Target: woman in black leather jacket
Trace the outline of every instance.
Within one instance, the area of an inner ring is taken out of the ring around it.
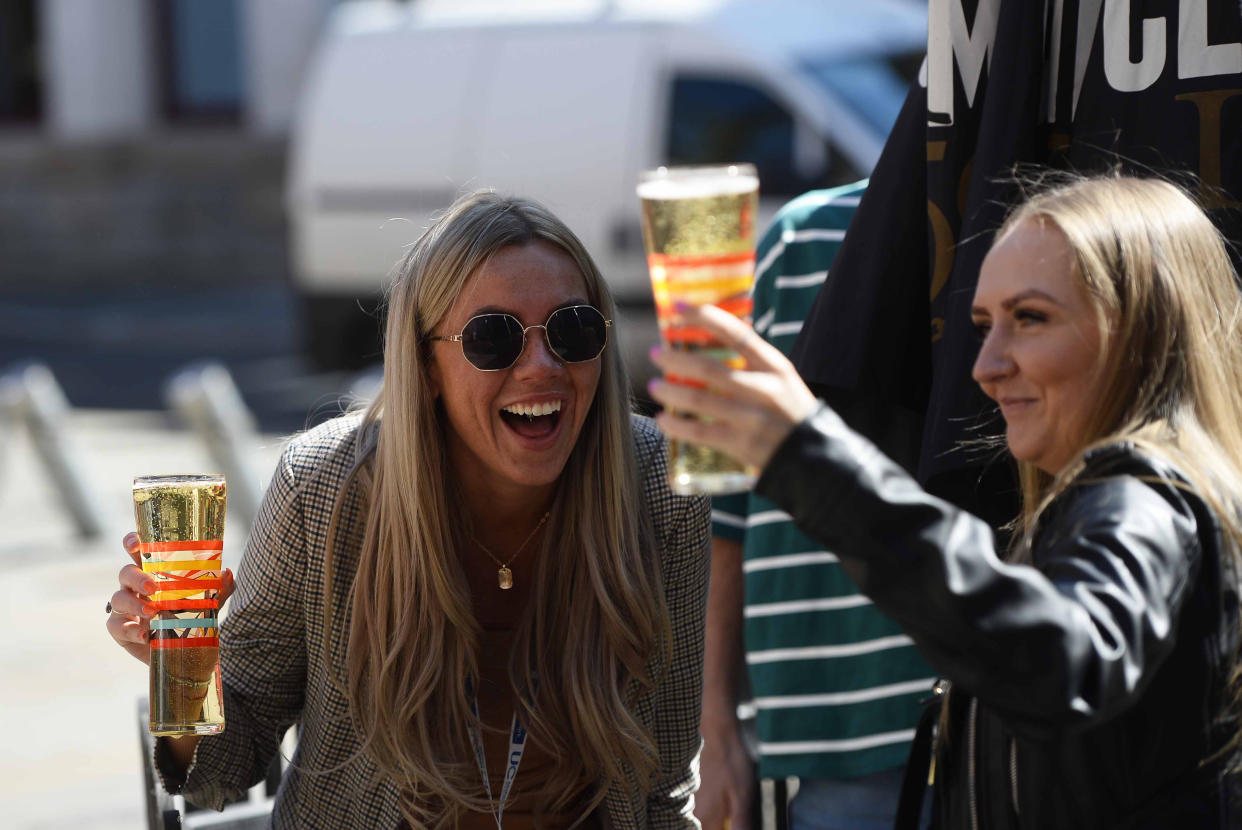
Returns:
[[[972,375],[1005,416],[1007,446],[1019,465],[1024,505],[1009,552],[999,556],[988,525],[923,491],[906,473],[811,395],[781,355],[718,309],[682,309],[687,323],[711,329],[745,356],[748,369],[735,371],[691,353],[657,350],[652,357],[667,373],[702,381],[715,391],[656,381],[651,393],[667,407],[709,416],[710,422],[660,416],[669,436],[711,444],[764,470],[757,489],[785,508],[805,531],[835,550],[859,587],[908,631],[932,665],[952,683],[935,756],[936,818],[939,828],[1226,828],[1242,824],[1242,810],[1229,804],[1239,753],[1239,506],[1242,501],[1242,307],[1222,241],[1208,219],[1178,188],[1160,181],[1113,177],[1062,185],[1023,204],[1007,221],[982,267],[971,313],[983,341]]]

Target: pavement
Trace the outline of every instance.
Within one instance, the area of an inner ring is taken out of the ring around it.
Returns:
[[[23,425],[0,420],[0,632],[0,790],[0,824],[11,830],[48,830],[75,827],[97,830],[136,830],[145,826],[143,781],[136,706],[147,693],[147,670],[115,645],[105,630],[105,604],[115,589],[117,571],[128,560],[119,541],[133,526],[130,480],[138,474],[218,471],[203,442],[159,411],[73,410],[61,428],[87,490],[98,499],[105,527],[99,538],[81,538]],[[253,467],[266,485],[284,442],[280,436],[261,435],[254,439]],[[226,519],[225,566],[236,568],[247,529]]]

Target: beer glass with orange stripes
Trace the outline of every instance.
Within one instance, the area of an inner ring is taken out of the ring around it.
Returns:
[[[157,610],[150,623],[150,732],[154,735],[174,736],[219,734],[225,727],[219,669],[218,619],[227,482],[221,475],[166,475],[134,478],[133,495],[143,570],[155,581],[156,589],[150,600]]]
[[[642,207],[642,225],[658,321],[666,347],[698,351],[740,368],[743,360],[731,346],[718,342],[705,331],[680,324],[674,311],[675,303],[717,305],[749,323],[753,301],[755,227],[758,204],[758,176],[752,164],[722,166],[664,167],[642,173],[637,191]],[[711,448],[671,439],[668,446],[670,489],[679,494],[718,494],[748,490],[755,481],[756,471]],[[669,382],[689,382],[670,376]]]

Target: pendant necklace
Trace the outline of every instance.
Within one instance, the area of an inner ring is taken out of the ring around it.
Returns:
[[[514,554],[506,561],[502,561],[498,558],[471,533],[471,538],[475,543],[499,568],[497,575],[498,585],[501,590],[510,590],[513,586],[513,575],[509,566],[526,547],[549,518],[550,511],[544,514],[535,527]]]

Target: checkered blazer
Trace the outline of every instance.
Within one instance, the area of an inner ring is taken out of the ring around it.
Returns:
[[[299,725],[298,749],[279,789],[273,815],[274,828],[377,829],[399,826],[398,788],[361,755],[346,703],[329,672],[345,664],[348,624],[333,625],[334,639],[328,654],[323,651],[324,549],[333,502],[360,453],[360,415],[341,417],[296,437],[285,450],[266,494],[237,575],[237,587],[221,626],[221,657],[227,728],[222,735],[202,739],[180,790],[191,802],[218,809],[262,779],[287,727]],[[610,788],[604,803],[605,824],[614,828],[665,828],[698,826],[691,814],[697,775],[703,634],[709,563],[709,501],[675,496],[668,490],[663,439],[651,421],[635,415],[633,425],[638,461],[662,559],[674,648],[672,662],[660,685],[637,702],[635,712],[657,741],[662,770],[651,791],[641,791],[631,770],[627,786]],[[355,490],[342,509],[339,539],[352,541],[339,551],[336,608],[345,608],[348,578],[356,567],[364,517]],[[157,749],[157,764],[167,785],[177,786]]]

